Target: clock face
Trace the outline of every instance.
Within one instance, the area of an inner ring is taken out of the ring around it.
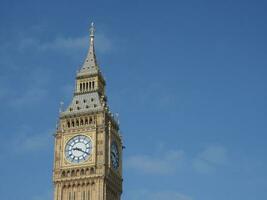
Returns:
[[[113,141],[111,145],[111,162],[114,169],[118,169],[119,165],[119,154],[118,147],[115,141]]]
[[[66,159],[72,163],[80,163],[84,162],[88,159],[92,152],[92,142],[90,138],[86,136],[82,135],[78,135],[70,139],[67,143],[65,147],[65,155]]]

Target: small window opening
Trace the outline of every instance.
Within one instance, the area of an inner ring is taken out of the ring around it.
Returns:
[[[75,171],[73,169],[71,172],[71,176],[75,176]]]
[[[81,170],[81,175],[84,175],[84,169]]]
[[[65,177],[66,175],[64,170],[62,173],[62,177]]]

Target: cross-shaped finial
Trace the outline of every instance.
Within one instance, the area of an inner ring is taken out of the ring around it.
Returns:
[[[90,36],[94,36],[95,31],[94,22],[91,23],[90,32]]]

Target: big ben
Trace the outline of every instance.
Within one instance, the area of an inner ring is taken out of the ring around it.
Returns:
[[[97,62],[94,45],[95,31],[93,22],[90,29],[90,46],[86,57],[82,66],[76,75],[75,89],[71,103],[60,113],[57,129],[55,135],[54,169],[53,171],[54,193],[54,200],[120,200],[122,189],[122,139],[119,130],[119,125],[116,119],[110,111],[107,101],[105,90],[106,83],[101,72]]]

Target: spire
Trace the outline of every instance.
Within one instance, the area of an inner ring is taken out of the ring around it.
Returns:
[[[94,23],[92,21],[90,29],[90,43],[89,50],[87,54],[86,58],[81,69],[79,70],[78,75],[83,75],[94,74],[98,72],[98,67],[96,58],[94,45],[95,29]]]
[[[90,32],[90,38],[94,38],[95,29],[94,24],[94,22],[91,23]]]

